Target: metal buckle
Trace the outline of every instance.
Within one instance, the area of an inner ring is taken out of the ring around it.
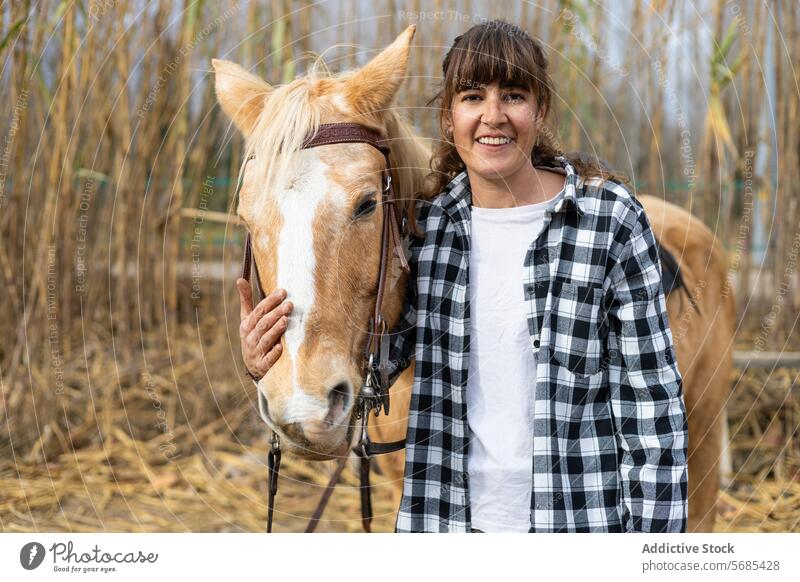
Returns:
[[[277,452],[280,448],[280,439],[279,435],[275,432],[273,431],[271,439],[271,447],[273,452]]]
[[[367,367],[364,384],[362,387],[360,396],[366,407],[366,411],[379,408],[380,404],[378,392],[380,389],[374,369],[375,364],[374,357],[374,353],[370,353],[368,358]]]
[[[360,455],[364,457],[368,457],[367,447],[369,442],[368,432],[367,430],[369,414],[369,409],[366,400],[362,399],[361,404],[360,416],[362,421],[361,428],[361,433],[359,442],[360,448]]]

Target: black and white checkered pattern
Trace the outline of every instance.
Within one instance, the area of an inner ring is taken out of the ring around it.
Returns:
[[[687,428],[681,377],[676,364],[654,236],[641,204],[627,188],[613,181],[584,180],[564,158],[558,158],[566,174],[565,193],[545,217],[545,228],[526,254],[524,296],[528,306],[531,356],[538,360],[534,399],[534,446],[530,532],[684,532],[687,518]],[[468,287],[471,220],[471,195],[466,171],[461,173],[433,200],[419,210],[425,237],[411,247],[416,290],[392,336],[392,382],[413,357],[417,360],[409,416],[403,496],[396,524],[397,532],[467,532],[471,531],[467,463],[469,440],[466,397],[470,337]]]

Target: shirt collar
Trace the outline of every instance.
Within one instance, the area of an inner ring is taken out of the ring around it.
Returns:
[[[438,200],[444,211],[451,215],[456,221],[470,220],[471,191],[467,171],[463,170],[448,183]],[[580,179],[573,165],[562,155],[555,158],[560,167],[547,168],[566,175],[564,194],[552,209],[556,213],[574,210],[581,216],[585,213],[584,200],[581,192],[578,187]]]

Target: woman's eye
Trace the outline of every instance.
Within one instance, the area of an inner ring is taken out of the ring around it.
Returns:
[[[359,204],[355,211],[354,216],[356,218],[361,218],[373,213],[377,205],[375,198],[375,193],[371,193],[369,197],[364,198]]]
[[[524,100],[524,96],[522,94],[518,93],[512,93],[507,95],[507,97],[510,101],[515,102],[523,101]]]
[[[462,97],[462,101],[474,101],[480,98],[477,94],[469,94]]]

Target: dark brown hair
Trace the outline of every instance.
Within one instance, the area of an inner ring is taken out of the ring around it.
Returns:
[[[452,102],[458,92],[471,88],[484,87],[497,80],[502,86],[518,86],[527,88],[535,97],[538,110],[546,113],[531,155],[533,166],[559,166],[555,156],[564,155],[583,177],[599,177],[627,183],[626,177],[612,174],[605,164],[587,154],[564,154],[561,150],[555,133],[547,121],[554,117],[551,106],[553,86],[548,70],[548,61],[541,44],[515,25],[499,20],[492,20],[474,26],[455,39],[442,64],[443,80],[441,88],[428,104],[439,108],[440,143],[434,150],[430,166],[432,171],[425,179],[425,196],[432,197],[439,193],[451,179],[465,168],[450,135],[446,134],[445,123],[449,115]]]

